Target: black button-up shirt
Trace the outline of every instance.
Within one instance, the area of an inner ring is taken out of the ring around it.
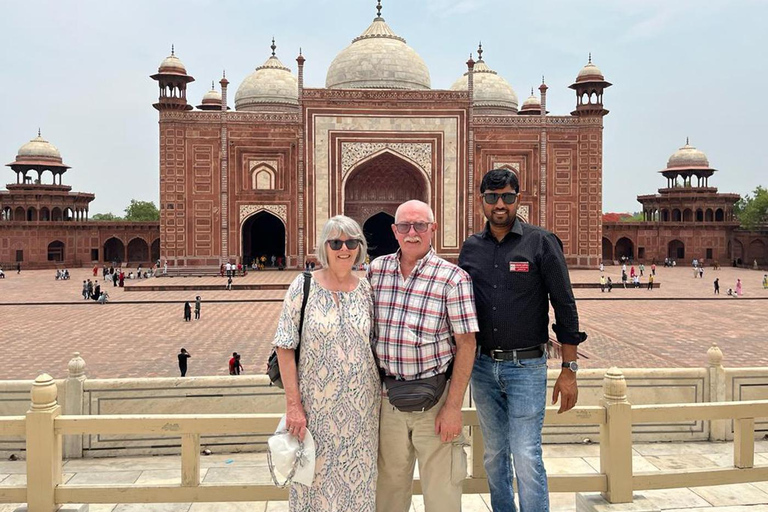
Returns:
[[[548,339],[549,300],[554,308],[556,323],[553,328],[560,343],[576,345],[586,339],[586,334],[579,332],[578,315],[561,242],[556,235],[539,227],[528,224],[517,219],[509,232],[500,243],[491,233],[487,223],[483,232],[473,235],[464,242],[459,258],[459,266],[469,273],[473,282],[480,331],[475,335],[479,346],[488,349],[519,349],[546,343]]]

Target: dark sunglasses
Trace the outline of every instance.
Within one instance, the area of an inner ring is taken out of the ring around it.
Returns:
[[[356,239],[351,239],[343,240],[337,239],[327,240],[328,245],[332,250],[337,251],[341,249],[343,244],[350,250],[353,250],[358,248],[360,244],[360,240]]]
[[[497,193],[489,192],[482,194],[482,195],[486,203],[490,205],[496,204],[499,198],[502,198],[503,203],[508,205],[515,204],[518,194],[514,192]]]
[[[423,222],[415,222],[413,223],[399,223],[395,224],[397,231],[401,234],[406,234],[410,232],[411,226],[418,233],[423,233],[427,231],[431,223]]]

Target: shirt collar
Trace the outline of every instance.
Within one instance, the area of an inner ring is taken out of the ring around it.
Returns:
[[[511,229],[505,236],[502,241],[506,240],[512,233],[518,237],[523,235],[522,221],[517,217]],[[482,232],[482,237],[487,239],[496,240],[490,230],[490,224],[487,220],[485,226]]]
[[[433,247],[430,244],[430,248],[426,255],[417,261],[415,266],[412,272],[412,275],[417,274],[432,257],[436,254]],[[395,254],[395,259],[398,272],[400,269],[401,250],[399,248]]]

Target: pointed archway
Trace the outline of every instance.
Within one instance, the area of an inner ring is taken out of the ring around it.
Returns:
[[[113,236],[104,243],[103,250],[104,262],[110,262],[118,264],[118,265],[124,261],[125,257],[125,247],[123,242],[119,239]]]
[[[393,153],[385,151],[377,156],[362,163],[350,173],[344,184],[344,214],[363,224],[370,218],[382,212],[394,218],[397,207],[405,201],[417,199],[429,204],[429,184],[423,172],[412,163]]]
[[[668,243],[668,257],[673,260],[683,260],[685,257],[685,246],[683,242],[679,240],[675,239]]]
[[[389,254],[396,252],[398,248],[398,244],[391,227],[394,222],[394,216],[384,212],[380,212],[367,219],[363,225],[363,229],[368,246],[368,254],[371,260],[379,256]]]
[[[280,218],[266,211],[260,211],[247,218],[242,225],[241,248],[242,262],[248,266],[256,259],[265,255],[269,263],[272,256],[279,257],[284,257],[286,253],[286,233],[285,226]]]

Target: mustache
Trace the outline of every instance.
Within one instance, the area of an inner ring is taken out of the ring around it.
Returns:
[[[417,237],[405,237],[404,240],[404,242],[421,242],[421,238]]]

